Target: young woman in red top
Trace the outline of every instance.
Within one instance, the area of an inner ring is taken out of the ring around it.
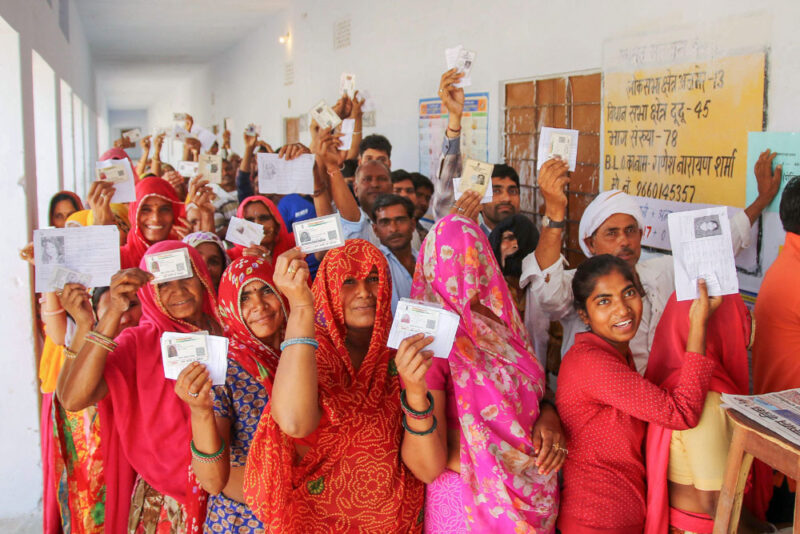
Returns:
[[[564,480],[558,525],[561,531],[570,534],[642,534],[644,527],[646,500],[645,466],[642,451],[648,421],[676,430],[691,428],[698,422],[715,362],[704,356],[706,321],[722,299],[708,297],[705,282],[698,284],[700,297],[692,303],[688,318],[690,325],[681,375],[674,389],[662,389],[649,382],[637,373],[628,344],[637,331],[642,313],[642,301],[634,273],[624,261],[609,255],[599,255],[586,260],[578,269],[572,283],[576,309],[590,331],[576,335],[576,342],[563,358],[558,379],[557,406],[567,438],[568,456],[564,466]]]

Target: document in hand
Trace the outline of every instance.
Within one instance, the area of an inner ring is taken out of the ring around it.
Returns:
[[[569,164],[569,172],[575,171],[577,162],[577,152],[579,136],[579,131],[571,129],[562,129],[546,127],[542,127],[539,141],[537,163],[537,172],[545,162],[554,157],[558,157]]]
[[[340,140],[339,150],[349,150],[352,145],[352,140],[354,132],[355,126],[355,119],[344,119],[342,122],[340,132],[343,136]]]
[[[734,257],[729,219],[727,213],[727,207],[719,207],[672,213],[668,215],[668,225],[674,265],[676,292],[677,301],[692,300],[698,297],[697,282],[700,277],[706,281],[709,296],[717,296],[737,293],[739,289]]]
[[[220,184],[222,179],[222,159],[220,155],[202,154],[199,156],[198,167],[198,174],[202,175],[204,179],[208,179],[209,183]]]
[[[188,116],[188,114],[184,113],[179,113],[175,112],[177,113],[173,113],[173,120],[176,122],[181,122],[186,120]]]
[[[304,154],[292,160],[287,160],[275,154],[259,152],[257,156],[258,170],[258,189],[263,194],[268,193],[285,195],[294,193],[311,195],[314,191],[314,178],[313,174],[314,156],[310,154]]]
[[[213,385],[225,385],[227,366],[228,338],[209,335],[204,332],[192,333],[164,332],[161,337],[162,361],[166,378],[176,380],[183,369],[191,363],[196,362],[204,364],[209,371]]]
[[[453,178],[454,196],[455,201],[458,201],[463,194],[464,193],[460,190],[461,178],[459,177]],[[483,197],[479,203],[483,204],[492,202],[493,198],[493,187],[487,187]]]
[[[192,132],[192,135],[197,138],[201,142],[201,151],[207,151],[211,149],[217,139],[215,134],[209,130],[204,128],[198,128]]]
[[[344,241],[345,243],[340,214],[334,214],[306,220],[293,222],[293,232],[299,246],[304,254],[309,254],[320,251],[333,249],[344,245]]]
[[[251,137],[255,136],[260,135],[261,131],[261,126],[253,123],[250,123],[246,128],[244,134]]]
[[[341,123],[341,119],[339,117],[326,103],[324,99],[323,99],[314,106],[309,112],[312,119],[322,128],[335,128]]]
[[[197,175],[199,167],[198,162],[190,161],[178,161],[177,171],[181,176],[189,178],[193,178]]]
[[[123,132],[123,137],[127,138],[131,143],[135,143],[139,141],[142,137],[141,130],[142,129],[136,128]]]
[[[264,237],[263,226],[257,223],[233,216],[229,223],[225,239],[227,241],[245,247],[249,247],[253,245],[259,245]]]
[[[340,77],[340,85],[339,94],[340,96],[346,94],[350,99],[354,98],[355,88],[355,75],[351,73],[342,73]]]
[[[490,188],[491,182],[491,176],[494,165],[470,159],[466,159],[462,167],[462,173],[461,180],[458,185],[458,190],[462,193],[471,190],[478,192],[481,196],[485,195],[487,187]]]
[[[443,309],[432,303],[416,301],[411,299],[401,298],[398,303],[387,344],[391,348],[398,348],[401,342],[408,337],[421,333],[434,337],[434,341],[426,350],[432,350],[435,357],[442,358],[448,358],[453,345],[460,318],[457,314]]]
[[[233,118],[228,117],[224,119],[223,125],[223,129],[229,132],[233,132],[234,128]]]
[[[458,73],[463,73],[464,75],[461,81],[454,85],[459,88],[467,87],[472,85],[471,76],[471,70],[476,56],[476,52],[466,49],[461,45],[446,49],[445,52],[446,62],[448,70],[456,68]]]
[[[119,241],[119,231],[116,225],[105,225],[103,226],[73,227],[60,229],[40,229],[34,231],[35,285],[35,292],[48,292],[60,289],[53,284],[58,267],[66,268],[90,277],[87,283],[90,287],[109,286],[112,277],[120,268]]]
[[[190,278],[193,276],[193,272],[189,255],[188,250],[183,248],[152,254],[146,254],[144,257],[147,271],[155,276],[150,283],[156,284],[176,280]]]
[[[73,283],[82,285],[85,287],[90,287],[91,276],[64,267],[58,266],[55,270],[51,282],[52,287],[61,290],[66,284]]]
[[[133,171],[131,163],[128,159],[112,159],[110,160],[100,161],[96,162],[96,178],[100,181],[107,181],[113,183],[115,191],[113,196],[110,202],[117,203],[129,203],[135,201],[135,183]]]

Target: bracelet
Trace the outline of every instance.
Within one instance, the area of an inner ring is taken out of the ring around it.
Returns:
[[[99,333],[95,331],[91,331],[85,335],[84,340],[98,346],[110,352],[114,351],[117,347],[117,343],[110,338]]]
[[[433,415],[433,422],[432,426],[428,430],[421,432],[416,431],[410,428],[407,422],[405,414],[402,419],[402,424],[405,430],[411,434],[417,436],[422,436],[427,435],[433,432],[437,427],[437,418]]]
[[[429,407],[424,411],[421,412],[413,410],[407,403],[406,391],[404,388],[400,394],[401,407],[405,415],[418,420],[427,419],[431,414],[434,408],[434,400],[429,390],[426,394],[426,397],[429,403]]]
[[[288,339],[282,342],[280,346],[281,351],[283,351],[288,347],[292,345],[299,344],[303,344],[312,346],[315,350],[319,347],[319,343],[313,338],[309,337],[300,337],[298,338],[294,338]]]
[[[321,189],[313,191],[312,196],[312,197],[316,198],[323,194],[327,191],[327,188],[321,188]]]
[[[63,355],[68,359],[73,360],[77,358],[77,353],[65,346],[64,348],[63,346]]]
[[[45,304],[47,300],[48,299],[44,296],[43,296],[38,299],[39,304]]]
[[[358,135],[362,134],[362,131],[356,131],[352,132],[352,136],[353,135],[359,134]]]
[[[46,317],[59,315],[65,312],[64,308],[59,308],[59,309],[51,311],[47,311],[43,310],[41,311],[41,315]]]
[[[220,449],[216,452],[212,454],[206,454],[201,452],[197,450],[192,439],[190,442],[190,446],[193,459],[205,463],[213,463],[219,460],[222,456],[224,452],[226,445],[223,439],[221,439],[221,445]]]
[[[329,176],[333,177],[335,173],[337,173],[341,174],[343,169],[337,169],[333,171],[326,171]]]
[[[448,130],[454,133],[459,133],[461,132],[461,128],[456,129],[450,128],[448,125],[447,130]]]

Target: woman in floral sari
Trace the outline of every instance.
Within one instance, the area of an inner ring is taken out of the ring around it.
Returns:
[[[505,282],[485,235],[471,219],[451,214],[431,228],[418,259],[411,294],[412,298],[435,303],[461,316],[456,338],[448,359],[435,358],[424,348],[434,340],[419,334],[403,340],[397,352],[397,366],[406,389],[404,399],[405,425],[402,453],[403,460],[420,479],[428,483],[425,510],[425,531],[446,533],[473,531],[553,533],[558,506],[557,473],[566,456],[558,417],[551,403],[542,403],[545,393],[544,372],[534,355]]]

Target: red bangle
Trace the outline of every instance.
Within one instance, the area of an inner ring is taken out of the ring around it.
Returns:
[[[414,410],[408,406],[406,398],[406,393],[405,389],[401,391],[400,397],[402,410],[407,417],[418,420],[423,420],[429,418],[433,412],[434,400],[429,390],[425,395],[429,402],[429,406],[425,411],[419,412]]]
[[[447,129],[452,132],[455,133],[459,133],[461,132],[461,128],[457,129],[458,130],[449,127],[448,125]]]

